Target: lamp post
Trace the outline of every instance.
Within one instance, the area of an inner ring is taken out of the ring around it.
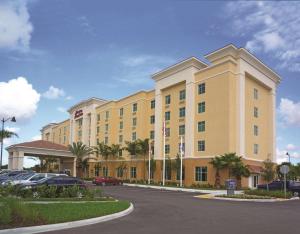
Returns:
[[[10,120],[12,122],[16,122],[16,118],[14,117],[9,117],[11,118],[4,119],[4,118],[0,121],[2,122],[1,135],[1,148],[0,163],[0,170],[2,167],[2,162],[3,154],[3,150],[4,134],[4,124],[5,122]]]
[[[288,160],[290,164],[290,155],[287,151],[286,155],[288,156]]]

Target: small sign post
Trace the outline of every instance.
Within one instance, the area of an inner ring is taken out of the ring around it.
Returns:
[[[284,187],[285,199],[286,197],[286,189],[287,191],[286,184],[286,175],[288,174],[289,170],[289,166],[287,165],[283,165],[280,167],[280,171],[284,176]]]

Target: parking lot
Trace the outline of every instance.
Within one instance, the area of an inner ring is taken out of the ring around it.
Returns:
[[[195,198],[197,194],[191,193],[154,190],[155,189],[138,188],[122,186],[108,186],[102,187],[105,194],[121,199],[132,201],[136,209],[129,215],[122,218],[107,222],[83,227],[75,229],[70,229],[54,232],[67,234],[76,233],[98,233],[113,234],[120,233],[124,234],[145,233],[170,233],[174,234],[181,233],[199,233],[203,234],[210,233],[226,233],[230,234],[235,233],[251,234],[256,233],[270,233],[274,234],[281,233],[299,233],[299,227],[300,201],[294,201],[271,203],[239,202],[212,200]]]

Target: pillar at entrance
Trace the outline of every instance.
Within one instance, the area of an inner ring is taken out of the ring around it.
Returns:
[[[23,151],[13,151],[13,152],[9,154],[9,163],[8,165],[9,169],[14,170],[23,170],[24,153]]]
[[[73,176],[76,177],[76,163],[77,159],[75,158],[74,157],[73,166]]]

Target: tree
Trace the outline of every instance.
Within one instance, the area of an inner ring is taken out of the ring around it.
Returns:
[[[144,163],[143,161],[144,169],[144,180],[146,180],[146,157],[148,154],[150,149],[149,146],[149,139],[147,138],[143,140],[139,139],[137,140],[138,148],[138,152],[137,152],[138,154],[143,156],[143,157]]]
[[[92,149],[81,142],[73,142],[73,144],[68,146],[69,149],[74,156],[76,156],[77,160],[77,165],[81,166],[82,168],[82,163],[84,156],[88,156],[89,154],[93,153],[93,151]]]
[[[222,157],[218,156],[214,157],[216,158],[211,159],[211,161],[209,163],[214,167],[216,171],[215,178],[215,186],[216,188],[220,188],[221,187],[220,176],[220,170],[224,168],[225,168],[226,164],[226,163],[223,159]]]
[[[229,174],[229,178],[231,178],[233,174],[233,168],[235,164],[241,162],[241,157],[236,155],[236,153],[227,153],[223,155],[221,155],[221,159],[224,163],[226,168],[228,168]]]
[[[88,170],[89,164],[88,165],[88,160],[86,157],[85,159],[81,161],[81,166],[84,172],[84,177],[87,177],[87,174],[86,174]]]
[[[3,130],[0,130],[0,140],[2,143],[2,137],[3,135],[3,139],[15,137],[19,137],[17,136],[19,135],[11,131],[5,130],[1,131]]]
[[[262,169],[262,173],[261,175],[263,179],[267,182],[267,189],[269,192],[268,182],[269,184],[272,180],[273,181],[275,174],[274,167],[274,163],[269,159],[268,159],[263,162],[264,166],[263,171]]]
[[[119,144],[112,144],[109,149],[110,153],[110,156],[111,154],[112,158],[116,158],[119,157],[119,154],[122,149],[121,145]]]
[[[105,142],[100,142],[102,143],[98,143],[96,147],[94,147],[94,151],[97,155],[101,155],[102,157],[106,162],[106,167],[108,167],[108,163],[107,162],[109,158],[109,157],[111,154],[111,148],[107,145],[103,143]]]
[[[130,141],[125,141],[126,147],[124,149],[129,152],[130,156],[137,156],[137,155],[140,151],[140,146],[137,141],[129,142]]]
[[[242,161],[236,161],[238,162],[234,162],[232,167],[231,170],[232,175],[235,176],[235,177],[237,181],[237,188],[241,188],[241,178],[244,177],[248,177],[250,176],[250,172],[247,165],[244,165]]]

